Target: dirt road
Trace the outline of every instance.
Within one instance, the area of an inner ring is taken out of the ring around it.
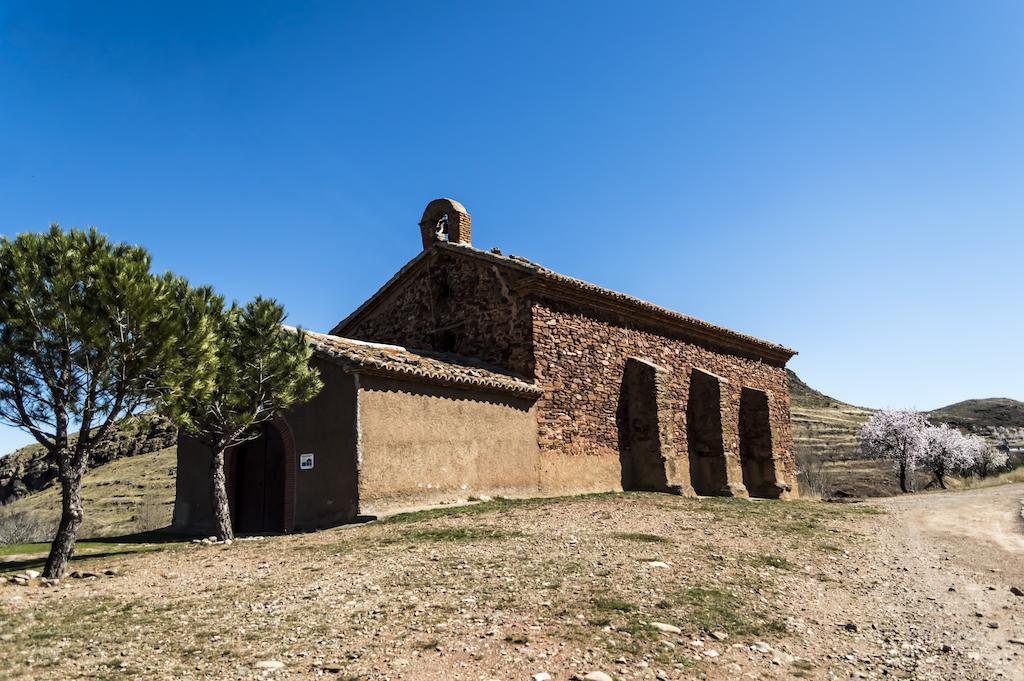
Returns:
[[[889,611],[905,630],[916,629],[919,636],[951,647],[950,653],[975,662],[994,678],[1024,679],[1024,598],[1011,594],[1011,588],[1024,589],[1024,526],[1021,519],[1024,485],[1010,485],[976,490],[925,494],[893,498],[877,504],[888,512],[872,551],[882,562],[878,569],[879,590],[874,597],[893,599]],[[972,678],[973,670],[965,670],[963,678]]]

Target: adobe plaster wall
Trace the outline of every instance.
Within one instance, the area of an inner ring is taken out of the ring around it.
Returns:
[[[429,505],[467,500],[470,496],[532,496],[538,493],[538,456],[536,422],[532,401],[490,392],[446,388],[362,374],[359,378],[359,494],[361,515],[374,515]]]

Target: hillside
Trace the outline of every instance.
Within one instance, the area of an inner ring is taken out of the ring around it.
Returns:
[[[790,385],[792,423],[801,495],[829,497],[839,494],[858,496],[882,496],[899,492],[888,464],[860,459],[857,455],[858,446],[857,431],[874,411],[842,402],[810,387],[791,370],[787,370]]]
[[[812,456],[830,459],[848,459],[855,455],[857,447],[856,432],[874,411],[848,404],[826,395],[810,387],[791,370],[787,370],[790,388],[792,422],[797,456]]]
[[[934,410],[928,414],[931,419],[952,424],[962,428],[974,431],[995,428],[1024,428],[1024,402],[1003,398],[966,400]]]
[[[875,410],[847,404],[811,388],[791,370],[787,370],[789,379],[794,437],[798,454],[822,456],[829,459],[848,459],[856,453],[856,431]],[[1006,398],[988,398],[967,400],[926,412],[931,423],[947,423],[968,431],[989,436],[994,428],[1024,428],[1024,402]]]
[[[177,431],[169,421],[156,415],[147,413],[135,418],[123,421],[109,433],[104,442],[100,444],[90,463],[90,467],[94,468],[122,458],[163,450],[176,444]],[[41,445],[30,445],[0,458],[0,504],[5,504],[48,487],[56,480],[57,474],[56,466]]]
[[[86,514],[81,537],[106,537],[123,535],[167,527],[171,521],[175,491],[176,449],[172,447],[157,451],[115,459],[88,472],[83,479],[83,502]],[[17,538],[19,542],[44,541],[52,537],[60,515],[60,486],[52,485],[45,489],[0,507],[0,537],[13,530],[5,526],[7,522],[17,522],[21,527]]]
[[[862,460],[857,455],[857,431],[875,410],[844,403],[810,387],[792,371],[788,370],[794,440],[802,492],[827,496],[840,492],[857,496],[886,496],[900,493],[889,465],[884,462]],[[1024,402],[1003,398],[968,400],[927,412],[928,419],[933,423],[947,423],[982,436],[991,436],[994,428],[1024,428]],[[922,485],[928,482],[923,474],[920,481]]]

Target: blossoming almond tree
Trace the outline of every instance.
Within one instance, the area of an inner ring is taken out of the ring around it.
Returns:
[[[970,436],[968,445],[972,460],[972,472],[983,478],[1007,466],[1009,459],[1007,451],[991,446],[982,438],[978,436]]]
[[[912,480],[910,476],[917,467],[925,448],[925,429],[929,426],[923,413],[912,410],[880,410],[871,416],[859,431],[861,452],[865,457],[891,460],[899,476],[900,489],[905,493],[912,491]]]
[[[946,489],[946,477],[951,474],[970,470],[976,464],[976,457],[980,453],[979,442],[982,448],[987,448],[983,440],[975,436],[966,436],[958,429],[945,424],[937,426],[927,426],[924,431],[924,449],[920,457],[920,466],[934,474],[935,481],[942,489]]]

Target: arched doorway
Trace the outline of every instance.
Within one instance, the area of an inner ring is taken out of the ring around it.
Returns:
[[[286,448],[281,434],[273,424],[267,423],[258,426],[259,436],[235,448],[232,459],[233,507],[232,517],[235,532],[241,534],[254,534],[285,531],[286,463]]]

